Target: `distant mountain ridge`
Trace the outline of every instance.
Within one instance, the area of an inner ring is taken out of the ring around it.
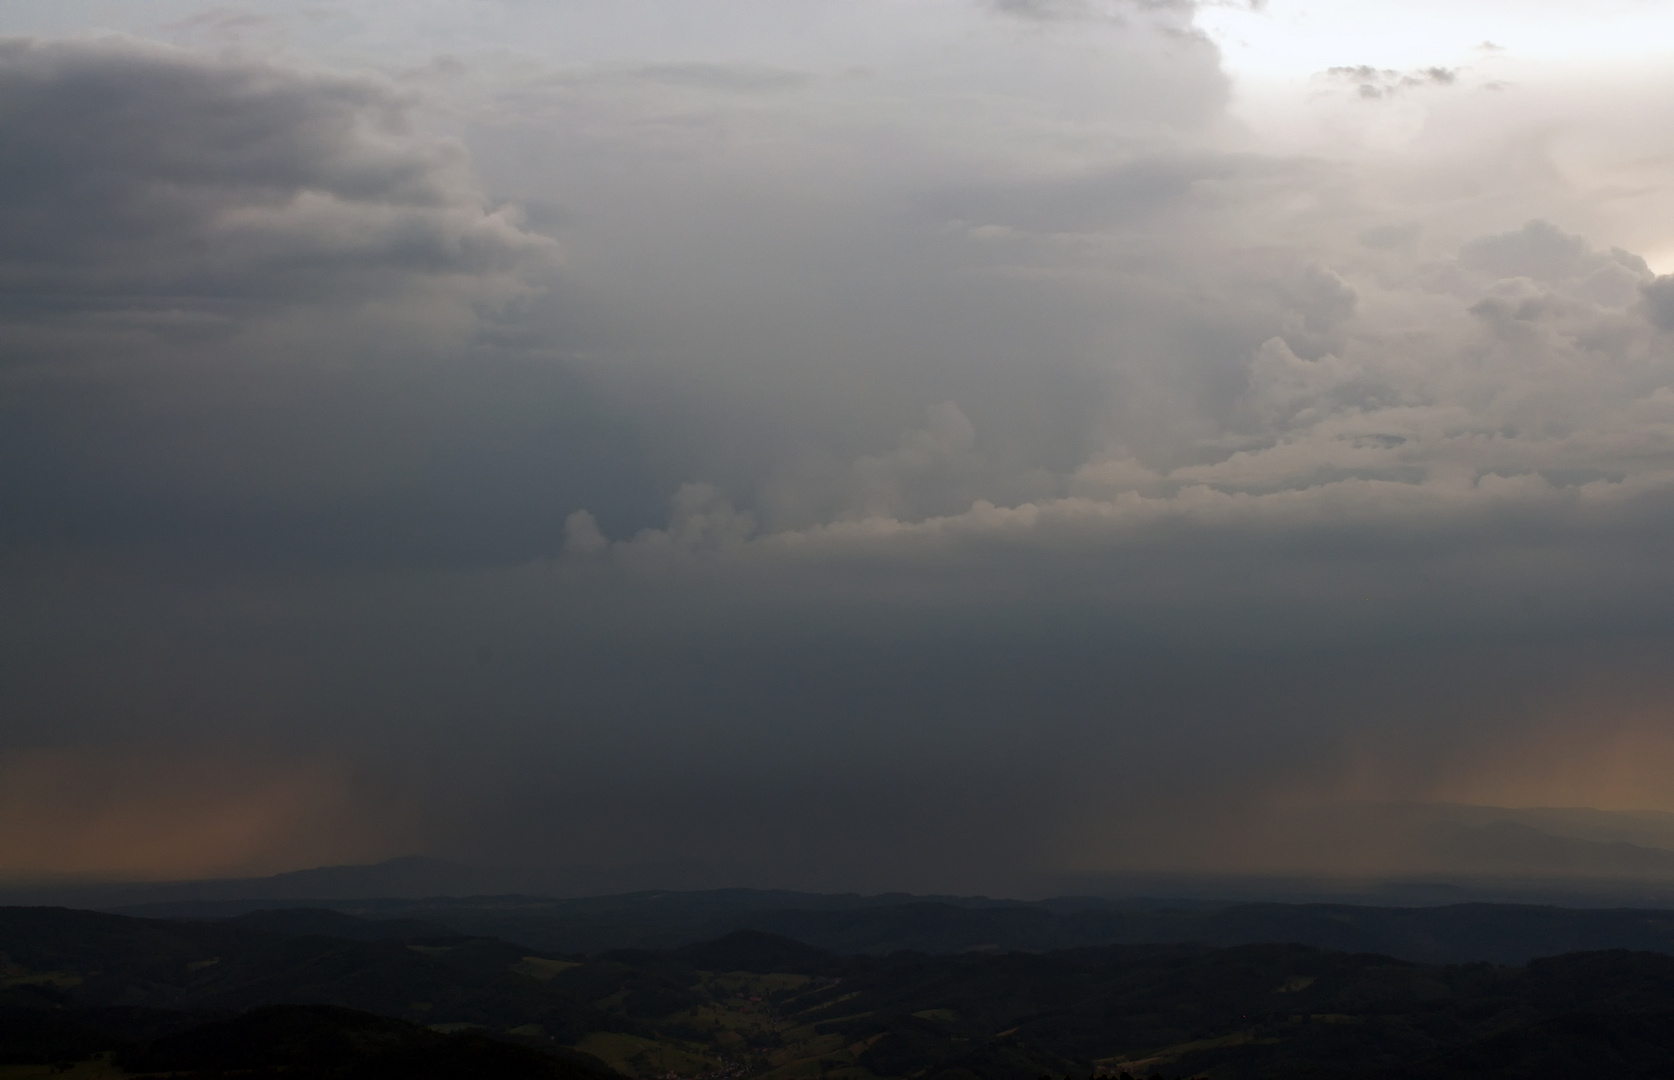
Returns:
[[[1674,911],[1663,909],[1572,909],[1533,905],[1470,904],[1415,908],[1320,904],[1249,904],[1197,909],[1113,907],[1056,913],[1038,906],[970,907],[926,901],[831,910],[749,909],[722,914],[686,909],[672,896],[660,913],[596,907],[587,912],[560,902],[475,907],[471,902],[370,907],[362,913],[370,918],[401,917],[449,926],[456,933],[498,938],[556,954],[595,955],[618,949],[679,949],[739,931],[764,932],[836,954],[882,956],[902,951],[930,954],[1037,952],[1089,947],[1186,943],[1223,947],[1282,942],[1356,953],[1375,953],[1420,963],[1517,962],[1569,952],[1619,948],[1674,954]]]
[[[1353,873],[1293,871],[1287,875],[1087,874],[1052,878],[1055,890],[1076,896],[1044,901],[1002,900],[979,896],[820,893],[777,889],[714,889],[693,885],[715,875],[692,865],[625,867],[482,867],[416,854],[371,864],[318,867],[263,877],[168,882],[70,883],[0,887],[0,904],[57,904],[115,910],[164,905],[226,905],[244,910],[292,905],[327,906],[348,902],[474,897],[603,898],[619,908],[628,896],[655,896],[673,892],[713,897],[721,909],[745,906],[811,910],[876,907],[923,899],[963,907],[1047,905],[1049,910],[1109,906],[1115,897],[1165,897],[1178,907],[1194,901],[1364,902],[1374,904],[1448,903],[1465,901],[1538,902],[1596,906],[1674,905],[1674,813],[1563,808],[1509,808],[1461,804],[1367,803],[1313,807],[1274,819],[1270,826],[1288,845],[1275,856],[1296,866],[1331,865],[1334,852],[1353,852],[1366,863]],[[650,881],[680,886],[647,890]]]
[[[56,905],[113,910],[149,905],[225,905],[229,910],[353,901],[506,896],[569,898],[644,896],[675,894],[712,896],[724,908],[738,905],[831,907],[868,906],[921,898],[980,906],[1023,904],[1030,902],[976,896],[917,896],[905,892],[864,895],[857,893],[817,893],[777,889],[698,889],[606,890],[575,887],[613,879],[614,873],[587,869],[532,869],[479,867],[427,856],[409,855],[372,864],[319,867],[263,877],[164,882],[72,883],[0,888],[0,905]]]
[[[841,956],[1033,952],[1126,945],[1192,944],[1221,947],[1283,942],[1355,953],[1374,953],[1420,963],[1490,962],[1515,964],[1546,956],[1601,949],[1631,949],[1674,955],[1674,909],[1574,909],[1535,905],[1471,904],[1424,907],[1272,903],[1198,907],[1139,906],[1069,907],[1056,912],[1041,904],[971,906],[929,901],[786,909],[742,903],[727,907],[710,894],[652,894],[568,902],[518,897],[345,904],[353,911],[287,908],[211,917],[199,909],[188,921],[193,925],[237,928],[293,936],[331,937],[365,942],[494,939],[549,956],[595,956],[625,950],[683,951],[740,933],[771,936],[784,956],[806,948]]]
[[[501,890],[483,887],[498,884],[495,873],[441,859],[411,854],[374,863],[311,868],[262,877],[176,881],[42,884],[0,889],[0,904],[59,904],[84,907],[114,907],[145,903],[338,900],[474,895]]]

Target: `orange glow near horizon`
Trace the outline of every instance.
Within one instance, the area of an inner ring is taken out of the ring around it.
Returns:
[[[240,755],[54,748],[0,754],[0,878],[22,881],[70,877],[112,880],[158,880],[267,874],[326,864],[369,861],[400,853],[401,831],[393,815],[365,805],[345,767],[328,761],[262,760]]]

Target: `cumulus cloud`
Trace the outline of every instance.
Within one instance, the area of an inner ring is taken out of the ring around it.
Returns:
[[[1387,69],[1380,69],[1367,65],[1337,66],[1328,69],[1324,76],[1331,81],[1352,85],[1361,98],[1380,99],[1408,90],[1424,87],[1445,87],[1454,85],[1459,80],[1459,72],[1450,68],[1436,66],[1409,72]]]
[[[1363,293],[1323,264],[1308,264],[1274,299],[1271,320],[1280,331],[1250,350],[1242,365],[1243,388],[1219,424],[1206,430],[1183,464],[1153,461],[1105,448],[1060,478],[1067,494],[997,505],[974,425],[951,403],[932,409],[931,422],[889,454],[859,457],[839,476],[851,489],[825,524],[760,534],[749,545],[768,551],[837,552],[853,544],[873,548],[934,537],[951,544],[989,536],[1024,545],[1079,534],[1085,543],[1126,543],[1169,520],[1212,530],[1249,526],[1297,530],[1385,524],[1470,533],[1488,545],[1507,542],[1491,521],[1597,521],[1670,490],[1674,475],[1674,349],[1657,321],[1661,282],[1631,253],[1595,250],[1583,239],[1538,220],[1512,232],[1486,235],[1462,245],[1456,257],[1413,267],[1402,279],[1365,280]],[[960,498],[965,506],[936,509],[935,496]]]
[[[0,44],[0,76],[10,107],[0,137],[27,167],[8,172],[0,228],[6,252],[0,272],[11,292],[108,312],[124,304],[159,305],[362,301],[386,296],[417,279],[443,279],[488,301],[509,289],[520,262],[550,252],[550,245],[520,229],[513,211],[488,205],[472,181],[462,148],[412,131],[402,98],[373,82],[217,61],[134,41],[77,44],[14,40]]]
[[[502,395],[485,352],[506,352],[508,316],[551,283],[559,247],[521,224],[518,208],[486,197],[460,143],[415,128],[411,100],[384,82],[256,61],[210,57],[114,36],[93,41],[0,41],[0,140],[20,163],[0,181],[0,275],[10,296],[0,326],[8,394],[33,420],[10,428],[3,483],[19,510],[3,529],[26,544],[50,534],[73,544],[201,543],[228,553],[265,535],[293,547],[300,536],[273,521],[296,511],[342,536],[344,516],[363,518],[348,534],[381,532],[372,522],[415,488],[414,456],[438,431],[426,415],[437,392],[449,397],[466,429],[472,402]],[[148,507],[127,529],[113,524],[134,505]],[[562,382],[562,372],[518,376]],[[460,365],[478,356],[474,377]]]
[[[1665,331],[1674,330],[1674,276],[1664,275],[1642,285],[1646,316],[1657,328]]]

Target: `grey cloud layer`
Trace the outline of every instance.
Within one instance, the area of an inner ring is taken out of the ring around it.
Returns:
[[[124,300],[249,300],[280,303],[301,299],[349,302],[388,292],[401,276],[448,276],[482,289],[545,245],[485,204],[470,178],[462,148],[412,133],[399,98],[371,83],[208,61],[142,43],[83,46],[12,41],[0,46],[0,75],[9,104],[1,134],[18,167],[8,170],[3,231],[7,288],[28,295],[82,297],[89,306],[110,309]]]
[[[367,558],[373,550],[433,558],[438,551],[539,550],[563,516],[530,522],[520,485],[602,491],[575,476],[578,440],[605,461],[622,455],[609,421],[581,416],[583,393],[563,371],[517,361],[529,352],[515,324],[519,307],[548,292],[562,255],[555,241],[523,228],[514,209],[488,200],[460,144],[414,130],[410,100],[386,83],[219,59],[118,38],[92,44],[9,41],[0,46],[1,137],[9,160],[0,219],[7,293],[4,372],[12,415],[4,480],[15,510],[3,527],[18,544],[189,552],[189,558]]]
[[[820,478],[835,487],[836,520],[809,528],[759,532],[742,516],[729,517],[713,490],[694,486],[681,492],[670,530],[639,536],[621,551],[739,544],[786,554],[887,553],[887,548],[979,542],[1131,545],[1170,521],[1211,530],[1256,528],[1268,534],[1379,526],[1445,533],[1464,531],[1486,545],[1517,543],[1516,530],[1547,526],[1613,529],[1660,526],[1674,479],[1674,340],[1661,325],[1660,298],[1669,285],[1630,253],[1592,251],[1583,239],[1535,221],[1517,232],[1485,236],[1464,246],[1455,260],[1363,271],[1361,291],[1321,264],[1310,264],[1270,293],[1272,306],[1248,321],[1282,331],[1248,348],[1235,393],[1198,402],[1195,441],[1136,453],[1116,443],[1065,474],[1037,480],[1062,494],[1007,505],[982,487],[995,470],[981,455],[979,433],[954,403],[943,403],[891,453],[857,459],[846,473],[798,480],[796,496],[807,501]],[[913,484],[976,495],[970,509],[938,513],[905,495]]]
[[[317,813],[285,840],[282,816],[305,801],[391,822],[379,846],[587,862],[710,862],[706,884],[1032,888],[1053,872],[1237,863],[1229,825],[1293,799],[1656,796],[1603,757],[1561,750],[1581,714],[1658,759],[1674,484],[1674,283],[1587,228],[1594,200],[1529,167],[1526,147],[1442,139],[1363,155],[1268,151],[1227,116],[1228,79],[1184,4],[810,4],[817,29],[740,0],[685,36],[633,23],[657,5],[433,5],[423,16],[459,32],[358,57],[354,78],[286,57],[208,56],[131,39],[0,43],[0,149],[23,166],[0,177],[0,270],[11,289],[0,323],[0,488],[8,625],[0,677],[16,747],[147,745],[226,755],[276,793],[257,815],[285,853],[333,830]],[[1512,129],[1539,120],[1437,80],[1331,108],[1408,109],[1423,94]]]

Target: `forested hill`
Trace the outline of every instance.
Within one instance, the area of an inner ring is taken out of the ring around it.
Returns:
[[[1029,953],[842,955],[752,930],[678,948],[564,957],[488,938],[440,934],[418,921],[380,926],[332,913],[289,912],[229,922],[150,920],[60,909],[0,909],[0,1065],[83,1060],[83,1075],[180,1074],[309,1077],[556,1077],[567,1080],[677,1077],[872,1080],[1038,1080],[1042,1075],[1409,1080],[1669,1077],[1674,1056],[1674,956],[1622,950],[1577,953],[1515,965],[1432,965],[1285,943],[1218,948],[1201,944],[1119,945]]]

